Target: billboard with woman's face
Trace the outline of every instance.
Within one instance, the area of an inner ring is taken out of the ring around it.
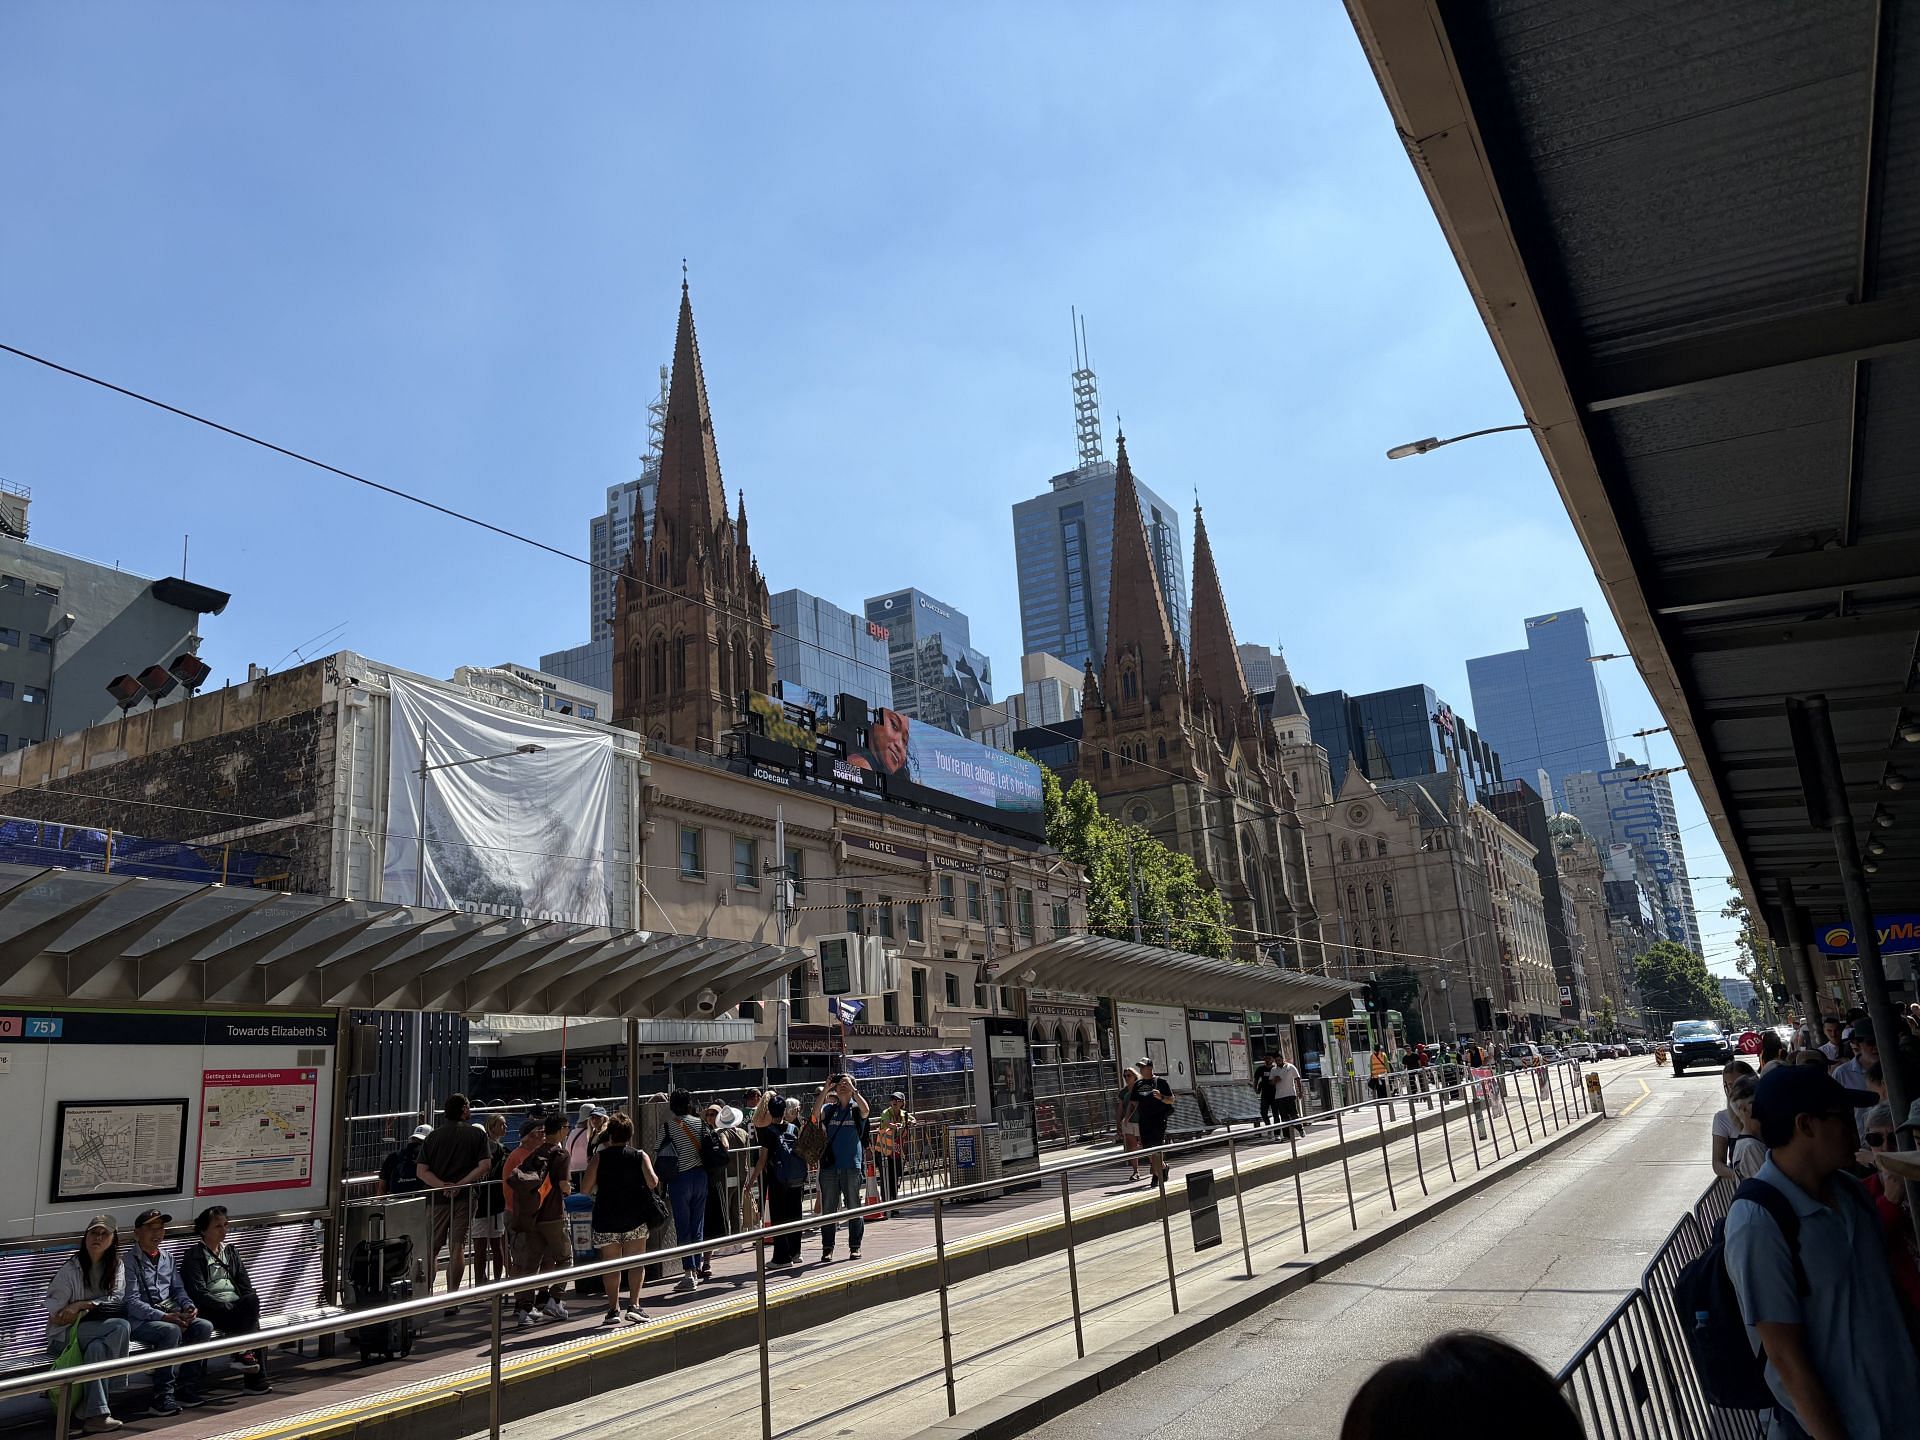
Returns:
[[[894,710],[876,710],[868,724],[866,753],[854,762],[869,765],[883,774],[978,805],[1009,813],[1040,815],[1044,796],[1039,765],[927,724],[914,721]]]

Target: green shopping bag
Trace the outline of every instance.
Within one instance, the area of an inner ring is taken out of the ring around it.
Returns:
[[[54,1370],[76,1366],[83,1362],[83,1352],[80,1337],[80,1324],[76,1321],[70,1329],[66,1343],[61,1352],[53,1359],[49,1368]],[[44,1392],[50,1404],[54,1405],[56,1417],[64,1404],[70,1411],[80,1401],[80,1392],[77,1387],[69,1385],[57,1385]]]

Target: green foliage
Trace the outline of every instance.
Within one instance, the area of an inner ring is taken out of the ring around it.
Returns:
[[[1094,789],[1083,779],[1064,787],[1055,772],[1042,767],[1047,842],[1085,870],[1088,879],[1087,916],[1090,933],[1118,938],[1131,938],[1130,890],[1138,888],[1142,941],[1215,958],[1232,958],[1228,910],[1222,897],[1204,884],[1192,859],[1173,850],[1145,830],[1101,812]]]
[[[1635,970],[1645,1010],[1656,1025],[1667,1026],[1679,1020],[1713,1018],[1725,1021],[1728,1008],[1702,957],[1674,941],[1661,940],[1635,959]]]
[[[1739,952],[1735,962],[1737,973],[1755,987],[1756,1020],[1771,1025],[1778,1019],[1777,1007],[1773,1001],[1772,987],[1782,979],[1782,968],[1777,950],[1755,923],[1743,897],[1735,893],[1719,913],[1722,918],[1736,921],[1740,928],[1736,940]]]
[[[1602,1038],[1609,1038],[1615,1034],[1618,1021],[1613,999],[1609,996],[1602,998],[1597,1017],[1598,1033]]]

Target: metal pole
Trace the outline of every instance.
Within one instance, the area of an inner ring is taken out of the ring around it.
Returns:
[[[1237,1145],[1229,1134],[1228,1146],[1234,1184],[1234,1194],[1243,1244],[1243,1255],[1248,1280],[1254,1277],[1240,1175],[1237,1160]]]
[[[1290,1129],[1287,1136],[1290,1148],[1303,1255],[1309,1252],[1308,1235],[1301,1171],[1298,1152],[1297,1134]]]
[[[626,1065],[629,1095],[629,1115],[637,1131],[639,1113],[637,1068],[638,1064],[638,1020],[630,1017],[626,1023]],[[763,1077],[763,1091],[765,1086]]]
[[[1423,1196],[1429,1196],[1430,1192],[1424,1177],[1424,1163],[1422,1157],[1418,1128],[1417,1110],[1410,1105],[1410,1126],[1416,1163],[1416,1170]]]
[[[1069,1174],[1063,1170],[1060,1176],[1060,1183],[1064,1231],[1066,1240],[1071,1302],[1077,1358],[1085,1359],[1085,1352],[1071,1208]]]
[[[1343,1110],[1335,1109],[1334,1114],[1336,1121],[1337,1141],[1352,1229],[1357,1232],[1358,1227],[1357,1216],[1351,1184],[1350,1168],[1344,1142]]]
[[[1157,1186],[1158,1208],[1162,1226],[1172,1311],[1176,1316],[1179,1312],[1179,1306],[1169,1213],[1167,1207],[1165,1169],[1163,1153],[1160,1179]]]
[[[1442,1136],[1451,1182],[1457,1183],[1458,1177],[1454,1162],[1445,1104],[1446,1088],[1442,1087],[1439,1093],[1439,1102]]]
[[[948,1290],[948,1268],[944,1245],[943,1201],[937,1193],[933,1201],[937,1267],[946,1398],[950,1418],[958,1413],[953,1362]]]
[[[1465,1091],[1466,1106],[1472,1123],[1467,1127],[1476,1173],[1482,1169],[1482,1163],[1478,1147],[1478,1142],[1485,1119],[1482,1099],[1476,1095],[1474,1082],[1469,1078]]]
[[[1807,944],[1804,912],[1797,906],[1791,881],[1784,879],[1779,882],[1783,924],[1786,934],[1785,948],[1794,967],[1792,971],[1794,982],[1801,990],[1805,1004],[1805,1025],[1817,1045],[1822,1038],[1824,1022],[1821,1010],[1821,1001]]]
[[[1509,1131],[1510,1150],[1516,1152],[1519,1148],[1517,1139],[1511,1121],[1511,1107],[1507,1105],[1504,1090],[1501,1092],[1501,1111]],[[1497,1151],[1497,1133],[1496,1131],[1495,1140]],[[1525,1117],[1523,1109],[1523,1122]]]
[[[1393,1186],[1388,1148],[1380,1102],[1376,1100],[1374,1104],[1386,1185],[1389,1195],[1391,1209],[1397,1212],[1397,1200]]]
[[[1533,1129],[1526,1105],[1526,1090],[1534,1084],[1532,1066],[1515,1072],[1516,1078],[1515,1087],[1517,1102],[1522,1114],[1523,1124],[1529,1137],[1529,1146],[1533,1143]]]
[[[503,1295],[495,1294],[490,1301],[490,1371],[489,1394],[489,1440],[499,1440],[502,1428],[502,1407]],[[617,1285],[619,1276],[613,1276],[613,1280]]]
[[[772,1440],[773,1430],[772,1423],[768,1308],[765,1240],[763,1234],[755,1239],[755,1263],[758,1311],[757,1319],[762,1431],[763,1440]],[[617,1283],[620,1276],[609,1277]]]

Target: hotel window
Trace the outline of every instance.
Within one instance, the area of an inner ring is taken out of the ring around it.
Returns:
[[[957,1008],[960,1004],[960,985],[958,975],[950,971],[944,975],[945,995],[946,1005],[950,1008]]]
[[[1016,890],[1016,912],[1019,932],[1026,940],[1033,940],[1035,933],[1034,910],[1034,900],[1033,891],[1022,888]]]
[[[994,887],[991,896],[993,926],[997,929],[1007,929],[1007,896],[1004,888]]]
[[[905,931],[907,940],[919,943],[923,938],[923,902],[913,901],[905,905]]]
[[[892,939],[894,935],[894,915],[892,899],[888,896],[883,894],[877,897],[876,910],[876,924],[877,934],[884,939]]]
[[[1052,907],[1052,924],[1055,937],[1063,936],[1068,932],[1070,921],[1070,911],[1068,902],[1064,900],[1054,901]]]
[[[800,847],[788,846],[786,854],[786,865],[788,877],[793,885],[793,894],[796,901],[805,899],[803,852]]]
[[[692,827],[680,827],[680,870],[683,878],[698,879],[704,878],[701,850],[701,831]]]
[[[938,879],[939,914],[950,917],[956,914],[955,894],[953,877],[944,875]]]
[[[967,885],[967,895],[968,917],[970,921],[978,921],[982,917],[981,894],[981,883],[977,880],[968,880]]]
[[[847,889],[844,893],[846,928],[851,932],[864,934],[864,896],[861,890]]]
[[[923,968],[915,967],[911,970],[911,988],[913,1024],[923,1026],[928,1025],[927,990],[927,973]]]
[[[757,889],[759,885],[758,843],[756,839],[736,836],[732,839],[734,882],[740,889]]]

